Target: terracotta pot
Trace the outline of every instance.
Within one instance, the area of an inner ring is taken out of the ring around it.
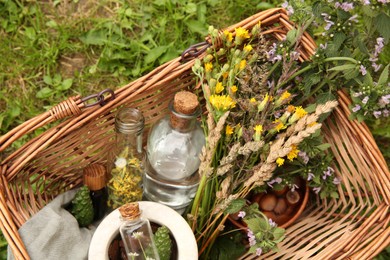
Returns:
[[[287,203],[287,208],[283,214],[277,214],[273,211],[265,211],[259,208],[266,216],[276,222],[279,227],[286,228],[291,225],[297,220],[304,210],[307,204],[309,197],[309,187],[306,182],[300,179],[299,182],[299,189],[296,189],[300,196],[299,200],[296,204],[292,205]],[[237,217],[238,212],[237,214],[232,214],[228,216],[229,221],[238,228],[247,231],[246,225],[241,219]],[[273,192],[270,190],[266,193],[262,193],[252,194],[248,199],[248,204],[256,202],[260,205],[264,197]],[[286,192],[282,194],[276,192],[275,195],[276,197],[285,196]]]

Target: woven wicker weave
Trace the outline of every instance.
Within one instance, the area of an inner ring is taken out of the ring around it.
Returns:
[[[0,226],[17,259],[30,259],[17,230],[29,218],[57,195],[80,184],[82,169],[89,164],[97,162],[104,163],[106,155],[112,141],[114,116],[118,106],[127,105],[137,107],[144,113],[148,130],[149,126],[167,113],[168,103],[176,91],[194,87],[195,81],[190,71],[195,59],[190,53],[166,63],[144,76],[115,91],[115,98],[102,106],[87,107],[80,97],[73,97],[63,102],[49,111],[29,120],[0,138],[0,151],[4,151],[16,140],[38,128],[45,127],[49,129],[38,137],[32,139],[1,162],[0,169]],[[387,165],[370,132],[364,124],[349,120],[349,97],[340,91],[339,100],[340,104],[322,128],[335,156],[335,169],[342,178],[343,185],[339,188],[340,200],[321,200],[317,198],[317,203],[312,203],[300,219],[287,229],[287,238],[280,245],[280,252],[264,256],[269,258],[316,259],[368,259],[373,257],[390,244],[389,210],[390,196],[390,175]],[[283,9],[270,9],[250,17],[226,29],[232,32],[239,26],[250,29],[260,21],[267,34],[272,35],[280,41],[293,26]],[[316,47],[309,35],[304,35],[301,41],[301,57],[307,61],[313,53]],[[194,51],[204,48],[200,46]],[[199,58],[205,55],[201,52]]]

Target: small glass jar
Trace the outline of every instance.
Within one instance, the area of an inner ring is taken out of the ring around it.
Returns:
[[[106,182],[107,177],[106,174],[106,169],[103,165],[99,164],[92,164],[84,168],[83,173],[83,181],[85,185],[87,185],[90,191],[90,195],[92,202],[94,210],[94,222],[102,219],[106,213],[107,207],[108,191],[107,193]]]
[[[159,256],[154,240],[153,234],[149,220],[141,217],[141,212],[139,208],[139,204],[135,202],[136,203],[129,203],[119,208],[119,211],[121,215],[122,223],[119,229],[125,248],[128,260],[142,259],[159,260]]]
[[[142,145],[142,136],[144,128],[144,118],[142,114],[138,109],[125,107],[118,111],[115,120],[116,139],[114,144],[108,155],[107,162],[108,184],[107,183],[109,196],[108,201],[108,205],[111,209],[115,209],[127,203],[142,200],[142,185],[143,159],[144,155]]]
[[[187,91],[177,92],[169,107],[171,113],[164,118],[155,123],[150,132],[148,137],[147,150],[147,154],[145,162],[145,174],[143,178],[144,190],[145,197],[149,200],[163,204],[175,209],[178,213],[182,214],[195,195],[200,179],[197,171],[200,163],[199,156],[201,150],[205,143],[205,139],[204,134],[197,119],[201,112],[198,100],[196,95]]]

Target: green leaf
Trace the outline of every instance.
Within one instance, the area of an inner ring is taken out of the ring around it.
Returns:
[[[51,88],[47,87],[45,87],[43,88],[36,93],[36,97],[40,99],[42,99],[50,97],[54,94],[54,92]]]
[[[50,76],[46,75],[43,77],[44,82],[48,85],[52,86],[53,84],[52,78]]]
[[[36,38],[36,32],[34,28],[32,27],[27,27],[25,30],[25,35],[31,40],[35,40]]]
[[[287,40],[290,44],[294,44],[296,42],[298,35],[298,31],[297,29],[293,29],[293,30],[288,31],[286,38]]]
[[[383,70],[378,81],[378,85],[383,86],[384,86],[388,83],[389,73],[389,68],[390,64],[388,64]]]
[[[73,83],[73,79],[68,78],[70,79],[66,79],[55,89],[62,91],[69,89],[72,85]]]
[[[107,40],[107,32],[104,30],[90,30],[92,31],[88,31],[85,35],[80,37],[80,39],[84,44],[89,45],[101,45],[101,46],[105,44]]]
[[[47,22],[46,25],[51,28],[57,28],[58,26],[58,24],[53,20],[51,20]]]
[[[248,228],[256,234],[257,233],[260,231],[265,231],[269,230],[270,226],[268,221],[261,217],[253,217],[255,218],[245,219],[244,218],[244,222],[247,224]]]
[[[185,7],[185,12],[189,14],[193,14],[196,13],[197,9],[197,5],[194,3],[187,3],[187,5]]]
[[[227,214],[232,214],[236,213],[242,209],[246,204],[246,200],[244,199],[236,199],[231,202],[225,210],[224,212]]]
[[[374,25],[381,36],[382,35],[387,43],[390,38],[390,17],[386,14],[383,12],[382,12],[374,18]]]
[[[324,151],[331,147],[331,145],[327,143],[323,143],[325,144],[318,145],[317,148],[322,151]]]
[[[276,7],[272,4],[267,2],[260,2],[257,6],[256,5],[257,9],[264,10],[271,9],[269,8]]]
[[[364,84],[369,86],[373,86],[374,82],[373,84],[373,79],[370,73],[369,72],[364,76],[363,81]]]
[[[305,107],[305,110],[309,113],[311,113],[315,111],[316,109],[316,104],[310,104],[309,106]]]
[[[336,191],[332,192],[331,192],[330,196],[335,199],[338,199],[339,197],[339,196],[338,192],[334,192]]]
[[[357,65],[355,64],[346,64],[344,65],[336,66],[328,70],[331,71],[343,71],[351,69],[356,69],[357,67]]]
[[[14,104],[9,111],[9,116],[12,118],[18,117],[20,115],[21,111],[20,107],[18,106],[20,105]]]
[[[278,243],[279,242],[283,240],[284,239],[285,229],[278,227],[276,227],[273,232],[274,240],[274,242]]]
[[[162,54],[164,54],[168,47],[169,46],[159,46],[149,51],[147,55],[145,57],[144,62],[147,64],[149,64],[156,61]]]
[[[339,49],[346,39],[347,37],[344,33],[338,32],[334,34],[333,41],[334,48],[337,50]]]
[[[207,35],[208,29],[206,24],[199,21],[190,19],[190,20],[185,21],[185,23],[188,28],[191,32],[198,33],[201,35]]]

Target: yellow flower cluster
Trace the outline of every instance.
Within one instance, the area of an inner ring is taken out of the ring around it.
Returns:
[[[235,107],[236,106],[236,102],[228,95],[211,95],[209,99],[209,100],[211,104],[216,110],[221,111],[227,111],[230,109]]]
[[[275,124],[274,129],[278,132],[281,130],[285,129],[286,127],[281,120],[277,119],[273,122]]]
[[[224,90],[224,88],[222,84],[222,82],[217,82],[216,86],[215,87],[215,93],[219,94],[220,93]]]
[[[294,158],[297,158],[299,151],[300,150],[298,150],[296,145],[292,145],[291,148],[292,148],[290,152],[287,154],[287,158],[291,161],[293,161]]]
[[[236,40],[238,43],[239,44],[244,40],[249,38],[250,37],[249,34],[248,30],[245,29],[241,27],[235,29],[236,35]]]

